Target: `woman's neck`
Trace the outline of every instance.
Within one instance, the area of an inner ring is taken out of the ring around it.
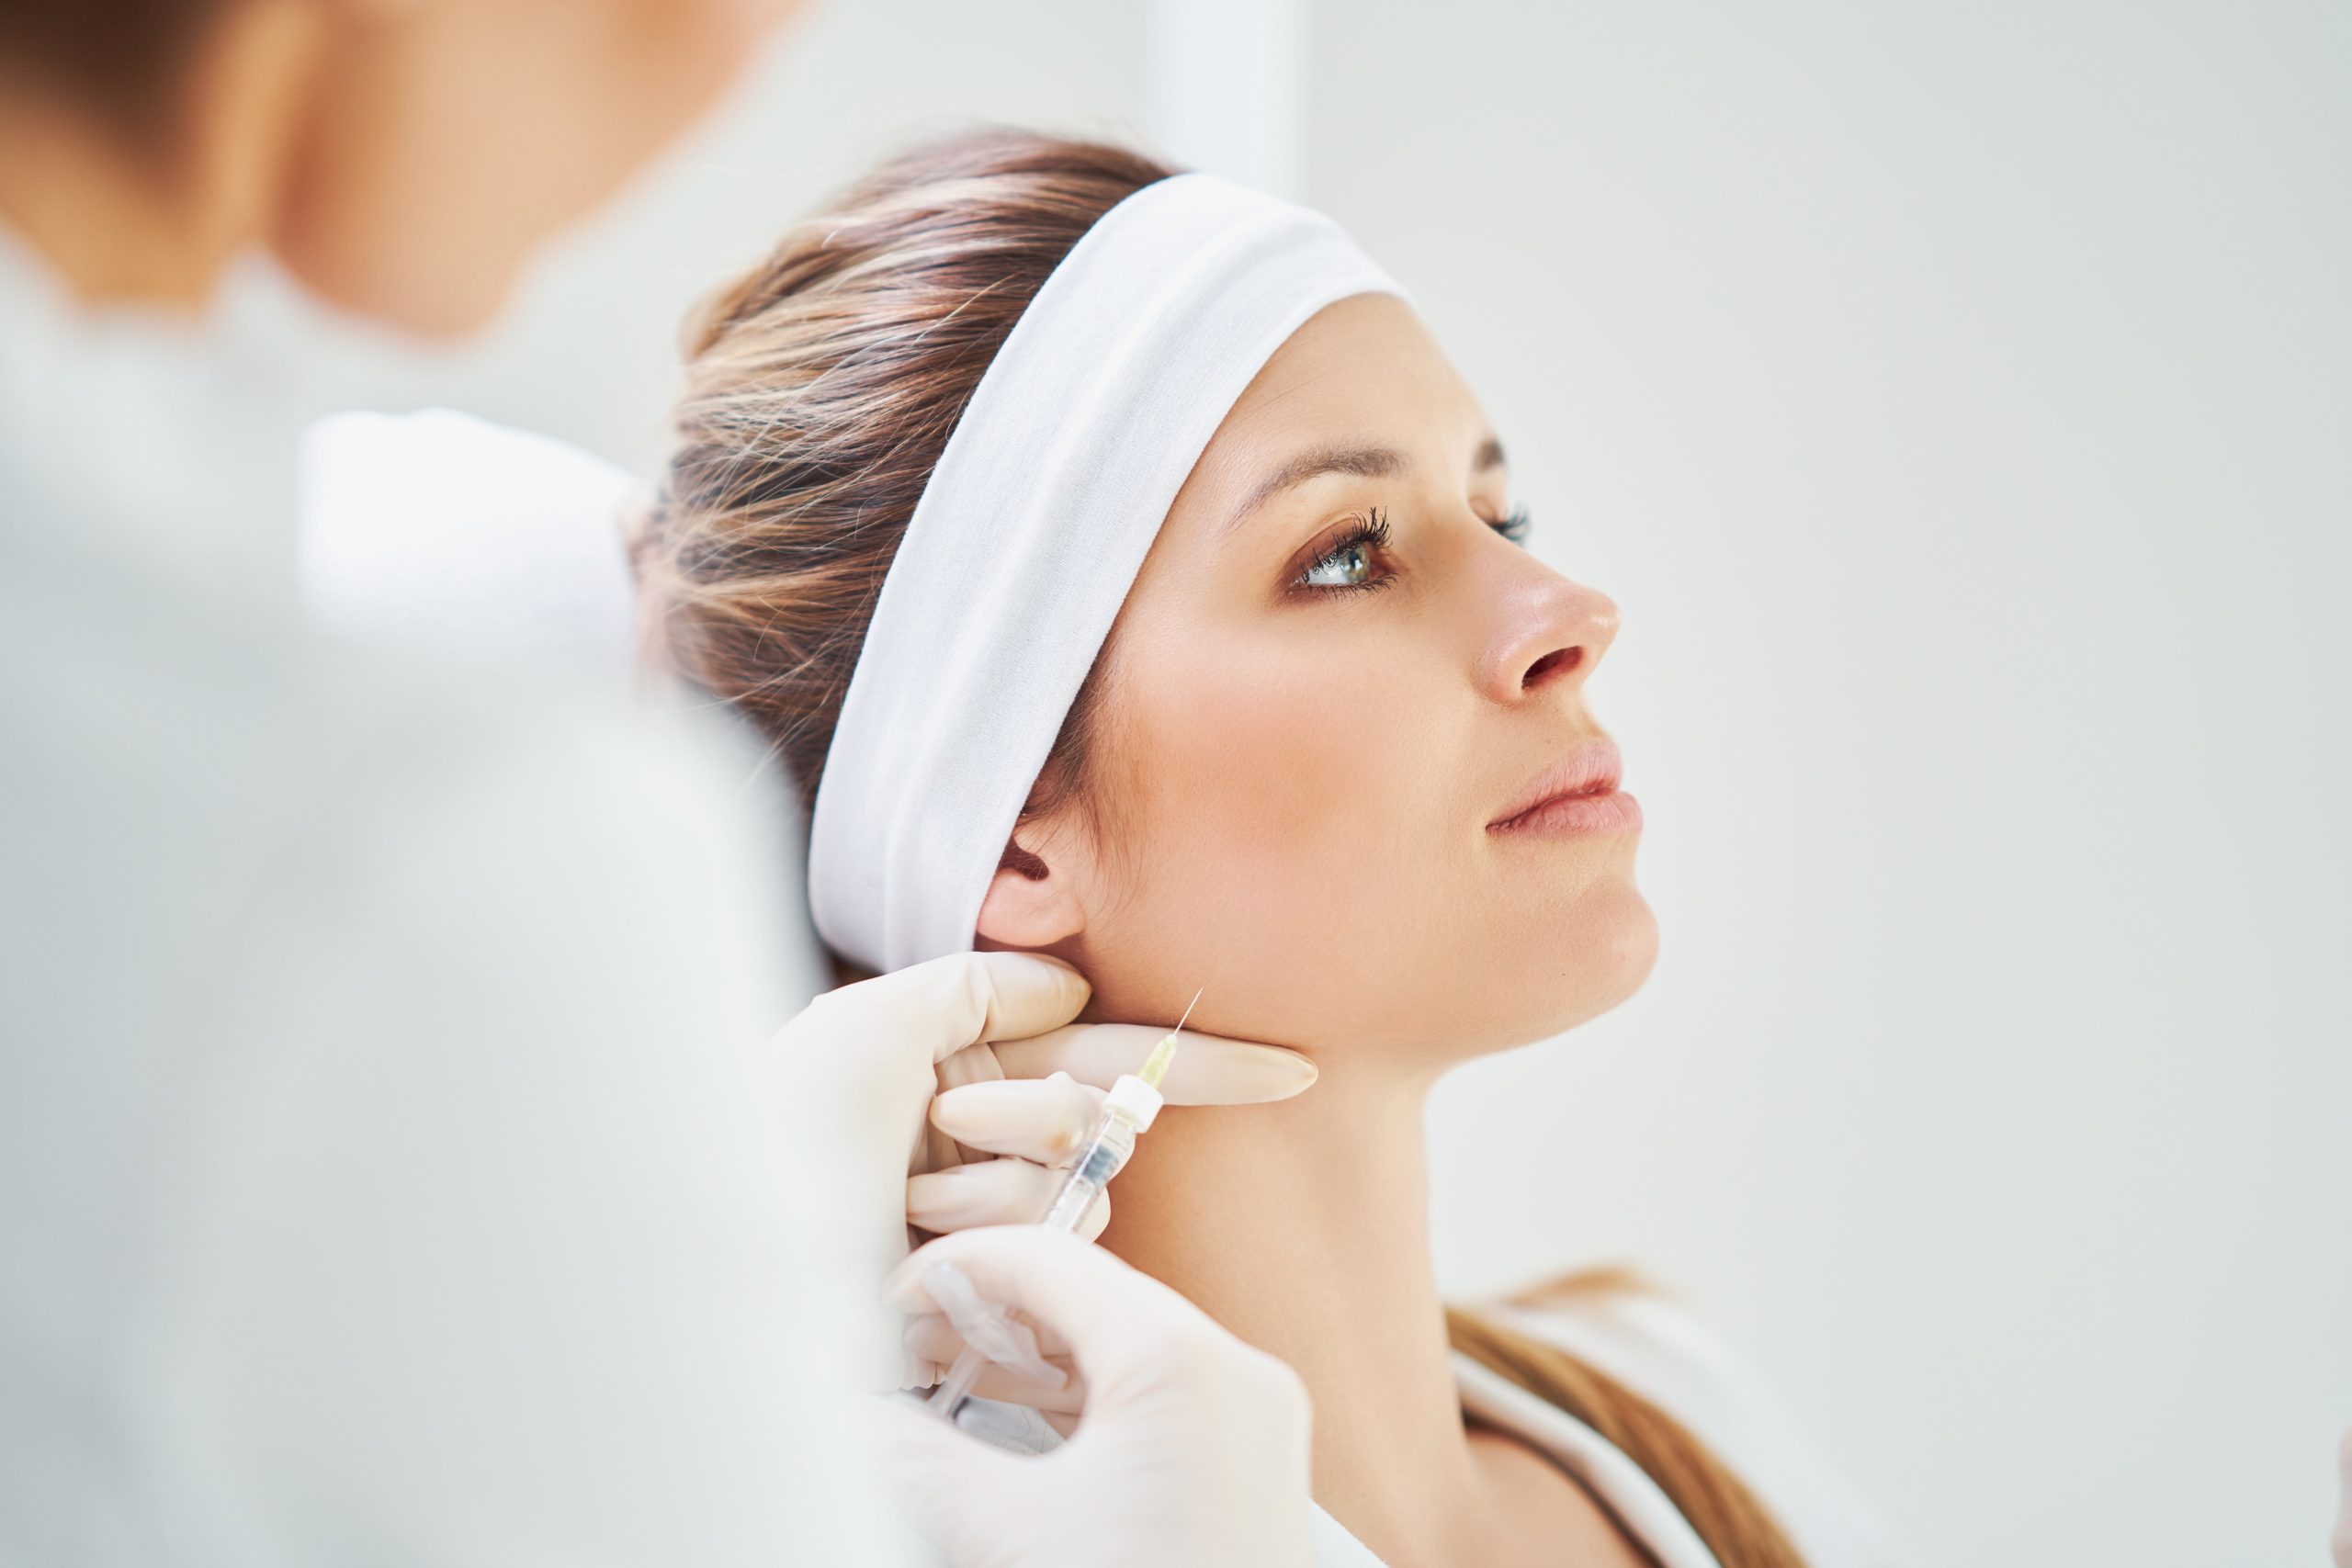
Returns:
[[[1102,1243],[1135,1266],[1170,1284],[1241,1337],[1288,1362],[1305,1380],[1315,1404],[1314,1471],[1317,1499],[1386,1562],[1408,1564],[1460,1560],[1464,1521],[1477,1518],[1478,1479],[1464,1434],[1430,1247],[1423,1117],[1428,1080],[1327,1071],[1312,1091],[1274,1106],[1172,1111],[1159,1122],[1113,1190],[1113,1219]]]

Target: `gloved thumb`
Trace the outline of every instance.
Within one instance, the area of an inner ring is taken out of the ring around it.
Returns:
[[[1014,1455],[962,1431],[929,1409],[899,1397],[884,1401],[875,1416],[875,1451],[892,1493],[908,1500],[924,1534],[952,1564],[1026,1561],[1023,1498],[1036,1465],[1046,1461]]]

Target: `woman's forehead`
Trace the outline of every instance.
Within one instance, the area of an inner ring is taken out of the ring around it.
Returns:
[[[1405,409],[1431,397],[1442,404],[1469,395],[1436,341],[1407,302],[1387,295],[1364,295],[1340,301],[1317,313],[1279,348],[1237,401],[1227,423],[1227,429],[1318,417],[1345,419],[1366,412]]]
[[[1367,295],[1340,301],[1317,313],[1277,350],[1223,421],[1178,500],[1177,511],[1225,517],[1247,510],[1252,497],[1282,485],[1285,474],[1317,465],[1373,475],[1398,473],[1435,459],[1453,468],[1453,448],[1475,451],[1489,438],[1476,400],[1410,306],[1392,296]]]

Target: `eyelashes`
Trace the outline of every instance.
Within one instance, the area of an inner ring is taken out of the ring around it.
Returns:
[[[1395,580],[1393,574],[1360,581],[1317,581],[1331,573],[1354,570],[1370,570],[1374,553],[1385,547],[1390,538],[1390,528],[1381,509],[1374,508],[1365,516],[1356,518],[1292,583],[1293,588],[1321,592],[1357,592],[1383,587]]]
[[[1397,581],[1393,571],[1372,577],[1349,577],[1341,574],[1369,572],[1375,556],[1389,545],[1392,531],[1382,509],[1376,508],[1354,519],[1289,585],[1295,591],[1326,594],[1364,592],[1385,587]],[[1531,514],[1520,506],[1499,520],[1487,524],[1494,531],[1513,544],[1523,544],[1532,527]]]

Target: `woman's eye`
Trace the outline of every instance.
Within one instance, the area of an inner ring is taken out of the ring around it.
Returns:
[[[1514,543],[1524,543],[1532,527],[1532,518],[1524,506],[1515,509],[1503,518],[1489,525],[1499,536]]]
[[[1376,557],[1390,538],[1390,529],[1381,512],[1375,508],[1367,518],[1358,519],[1293,581],[1294,588],[1341,592],[1378,588],[1391,580],[1388,575],[1377,575]]]
[[[1301,579],[1301,585],[1308,587],[1360,586],[1370,578],[1373,567],[1370,547],[1355,542],[1332,550],[1315,562]]]

